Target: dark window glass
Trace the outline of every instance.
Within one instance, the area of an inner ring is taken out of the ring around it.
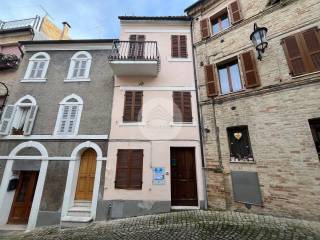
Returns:
[[[239,126],[237,127],[233,127],[227,128],[228,137],[229,141],[230,155],[230,161],[232,162],[245,161],[254,161],[251,147],[249,135],[248,128],[247,126]]]
[[[319,160],[320,158],[320,118],[316,119],[313,119],[309,120],[309,122],[312,134],[316,148],[318,154]]]

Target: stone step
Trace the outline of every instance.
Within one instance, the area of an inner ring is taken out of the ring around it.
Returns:
[[[91,201],[74,201],[74,206],[77,207],[91,207],[92,203]]]
[[[67,216],[78,217],[90,217],[91,213],[90,211],[71,211],[69,210],[67,214]]]
[[[92,217],[88,217],[70,216],[66,216],[61,219],[60,227],[63,229],[69,228],[73,228],[82,227],[86,226],[92,222]]]

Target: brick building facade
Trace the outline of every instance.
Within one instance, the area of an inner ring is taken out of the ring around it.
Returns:
[[[320,83],[320,35],[318,29],[320,25],[320,4],[318,0],[284,1],[276,1],[230,0],[226,1],[200,0],[185,10],[194,19],[192,23],[197,81],[200,99],[201,119],[206,167],[208,204],[210,208],[236,210],[316,220],[320,220],[319,206],[320,200],[319,123],[320,113],[319,109]],[[254,24],[268,28],[268,47],[262,57],[262,61],[257,60],[257,54],[250,39]]]

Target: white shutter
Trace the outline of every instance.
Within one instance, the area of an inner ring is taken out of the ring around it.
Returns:
[[[72,78],[77,78],[78,74],[79,67],[80,63],[80,61],[76,60],[75,59],[74,68],[73,66],[73,71]]]
[[[38,110],[38,106],[34,105],[35,106],[31,106],[27,114],[23,130],[25,136],[26,135],[31,135],[31,134],[34,124],[36,116]]]
[[[58,132],[62,134],[66,133],[67,125],[69,117],[70,106],[66,105],[62,106],[62,112],[60,121],[59,128]]]
[[[35,78],[36,74],[36,71],[38,66],[38,62],[32,62],[32,64],[31,62],[32,66],[29,78]]]
[[[44,67],[45,66],[45,62],[39,62],[38,65],[38,69],[36,70],[37,74],[36,72],[36,78],[42,78],[43,77]]]
[[[85,77],[85,75],[87,64],[87,60],[82,60],[81,63],[79,74],[78,76],[81,77]]]
[[[0,123],[0,135],[8,135],[13,121],[16,110],[16,106],[14,105],[7,105],[4,110],[2,117],[2,119]]]
[[[78,111],[78,106],[76,105],[72,106],[71,105],[71,109],[69,117],[69,122],[67,132],[69,134],[74,134],[75,126],[77,121]]]

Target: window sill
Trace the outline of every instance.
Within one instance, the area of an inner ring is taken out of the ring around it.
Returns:
[[[64,82],[90,82],[91,81],[90,78],[77,78],[73,79],[64,79]]]
[[[238,160],[233,158],[230,158],[230,163],[234,163],[249,164],[254,164],[256,163],[253,158],[247,159],[242,159]]]
[[[293,80],[299,79],[303,79],[311,76],[318,76],[320,75],[320,71],[317,71],[313,72],[304,74],[291,77]]]
[[[45,78],[41,78],[37,79],[23,79],[19,82],[45,82],[48,80]]]
[[[123,127],[130,126],[144,126],[147,124],[144,122],[129,122],[127,123],[120,123],[119,126],[125,126]]]
[[[170,126],[175,127],[195,127],[197,126],[196,123],[192,122],[172,122],[171,121]]]
[[[192,62],[192,59],[188,58],[170,58],[169,57],[168,62]]]

